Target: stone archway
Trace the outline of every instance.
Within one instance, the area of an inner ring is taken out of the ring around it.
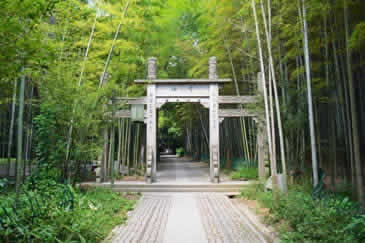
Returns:
[[[131,98],[122,97],[115,99],[131,105],[137,105],[147,107],[144,111],[144,121],[147,127],[147,134],[146,145],[147,149],[146,158],[146,183],[152,183],[156,180],[157,146],[157,111],[163,104],[171,102],[176,103],[199,103],[209,109],[209,131],[210,137],[209,141],[210,155],[210,182],[219,183],[220,165],[219,142],[219,129],[220,123],[226,117],[253,117],[258,126],[258,144],[259,152],[258,156],[259,172],[259,177],[263,179],[266,175],[265,168],[265,164],[267,160],[267,154],[266,131],[262,114],[244,109],[220,109],[219,104],[241,104],[254,103],[258,102],[258,96],[219,96],[219,86],[231,82],[231,79],[219,79],[217,73],[217,63],[215,57],[211,57],[209,61],[209,79],[157,79],[157,58],[148,58],[148,74],[146,80],[134,80],[138,84],[145,84],[147,87],[147,97]],[[122,118],[131,117],[131,110],[121,110],[116,112],[114,118]],[[258,91],[261,92],[262,88],[261,76],[259,73],[258,78]]]

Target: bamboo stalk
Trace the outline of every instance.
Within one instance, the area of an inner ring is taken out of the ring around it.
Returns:
[[[19,109],[18,118],[17,147],[17,155],[16,162],[17,166],[16,179],[16,193],[17,197],[19,196],[22,180],[22,174],[23,176],[22,169],[23,157],[22,153],[23,147],[23,125],[24,105],[24,101],[25,79],[25,68],[23,65],[21,72],[22,74],[20,82],[19,99]]]
[[[302,0],[303,10],[303,15],[304,37],[304,42],[305,64],[306,69],[307,87],[307,91],[308,109],[310,129],[311,144],[312,156],[313,178],[313,186],[315,187],[319,183],[318,172],[318,166],[317,155],[315,131],[314,122],[313,108],[312,99],[311,76],[311,72],[309,54],[308,32],[307,27],[306,15],[306,11],[305,0]]]
[[[265,69],[263,60],[263,56],[261,42],[260,33],[256,11],[256,9],[255,0],[252,0],[252,8],[253,10],[256,29],[257,40],[258,44],[258,49],[260,60],[260,65],[261,73],[263,84],[264,102],[265,106],[266,126],[267,132],[270,161],[271,167],[271,171],[273,179],[273,187],[276,187],[277,185],[276,177],[277,173],[276,166],[276,161],[273,160],[272,155],[273,151],[272,150],[271,127],[269,115],[268,104],[267,91],[266,82]]]
[[[16,101],[17,91],[17,85],[18,81],[16,80],[14,83],[13,94],[12,103],[11,114],[11,118],[9,132],[9,138],[7,155],[8,159],[8,163],[7,172],[8,176],[10,176],[11,160],[11,150],[13,143],[13,137],[15,118]]]
[[[114,159],[115,137],[115,127],[114,123],[115,111],[114,98],[112,98],[112,121],[111,126],[112,126],[111,130],[111,134],[110,143],[111,143],[110,148],[111,146],[110,152],[111,150],[110,157],[110,167],[111,185],[113,188],[114,182],[114,175],[115,163]]]
[[[121,145],[122,141],[122,134],[121,119],[118,119],[117,123],[118,125],[118,150],[117,154],[118,170],[118,174],[120,174],[121,168],[121,153],[122,143]]]

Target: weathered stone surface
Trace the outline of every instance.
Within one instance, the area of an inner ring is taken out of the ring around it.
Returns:
[[[250,222],[231,202],[224,194],[214,193],[154,193],[144,195],[131,217],[126,224],[115,229],[111,241],[115,243],[120,242],[140,242],[189,243],[224,242],[230,243],[239,242],[262,243],[267,242],[265,238]]]
[[[148,59],[148,79],[152,80],[157,78],[157,59],[154,57],[152,57]]]
[[[217,67],[217,61],[216,57],[210,57],[209,62],[209,79],[211,80],[218,79],[217,69],[216,65]]]
[[[221,194],[211,193],[206,193],[204,194],[197,194],[197,199],[205,231],[209,242],[225,242],[229,243],[240,242],[261,243],[266,241],[262,234],[255,229],[249,222],[232,204],[227,197]]]
[[[122,242],[120,243],[129,242],[163,242],[163,238],[165,233],[165,229],[172,202],[170,195],[161,195],[145,195],[140,201],[136,209],[132,214],[126,225],[123,225],[113,230],[111,242]]]

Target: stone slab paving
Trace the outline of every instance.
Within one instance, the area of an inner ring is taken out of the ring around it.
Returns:
[[[111,240],[113,243],[122,242],[140,242],[183,243],[228,242],[226,243],[243,242],[256,243],[267,242],[260,232],[255,229],[244,216],[230,201],[225,195],[218,193],[146,193],[141,199],[126,225],[118,227],[113,231]]]
[[[113,230],[111,238],[111,242],[131,242],[135,243],[144,242],[163,242],[164,235],[169,213],[172,205],[172,199],[171,195],[144,195],[140,200],[136,208],[128,220],[127,224],[119,227]]]
[[[248,220],[230,201],[226,196],[216,193],[203,193],[196,196],[198,203],[203,224],[208,241],[209,242],[222,242],[231,243],[248,242],[252,243],[267,242],[263,235],[254,228]]]
[[[168,156],[161,156],[161,160],[157,165],[157,179],[156,177],[158,183],[177,183],[175,182],[184,183],[200,183],[209,182],[209,164],[204,162],[200,162],[189,160],[184,160],[183,158],[179,158],[171,156],[167,157]]]
[[[173,195],[173,205],[170,212],[164,239],[164,243],[182,243],[197,242],[206,243],[208,242],[205,233],[201,219],[199,210],[196,199],[194,194],[190,193],[177,193]]]

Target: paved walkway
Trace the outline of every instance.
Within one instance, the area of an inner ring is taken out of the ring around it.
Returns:
[[[151,193],[143,196],[127,223],[113,230],[112,243],[122,242],[175,243],[190,243],[223,242],[228,243],[243,242],[256,243],[267,242],[260,232],[258,232],[238,210],[234,206],[225,195],[217,193]]]
[[[192,161],[187,159],[179,158],[175,156],[161,156],[160,160],[157,164],[157,183],[161,182],[162,183],[195,183],[197,182],[202,183],[209,182],[209,167],[208,163]]]
[[[249,222],[249,221],[231,202],[224,194],[218,193],[145,193],[138,203],[136,208],[129,217],[127,224],[117,227],[112,233],[111,241],[114,243],[136,242],[147,243],[157,242],[162,243],[190,243],[223,242],[229,243],[242,242],[256,243],[267,242],[261,233],[256,230]],[[199,183],[204,184],[209,183],[209,169],[206,163],[193,162],[171,157],[164,157],[158,167],[158,182],[163,183]]]

